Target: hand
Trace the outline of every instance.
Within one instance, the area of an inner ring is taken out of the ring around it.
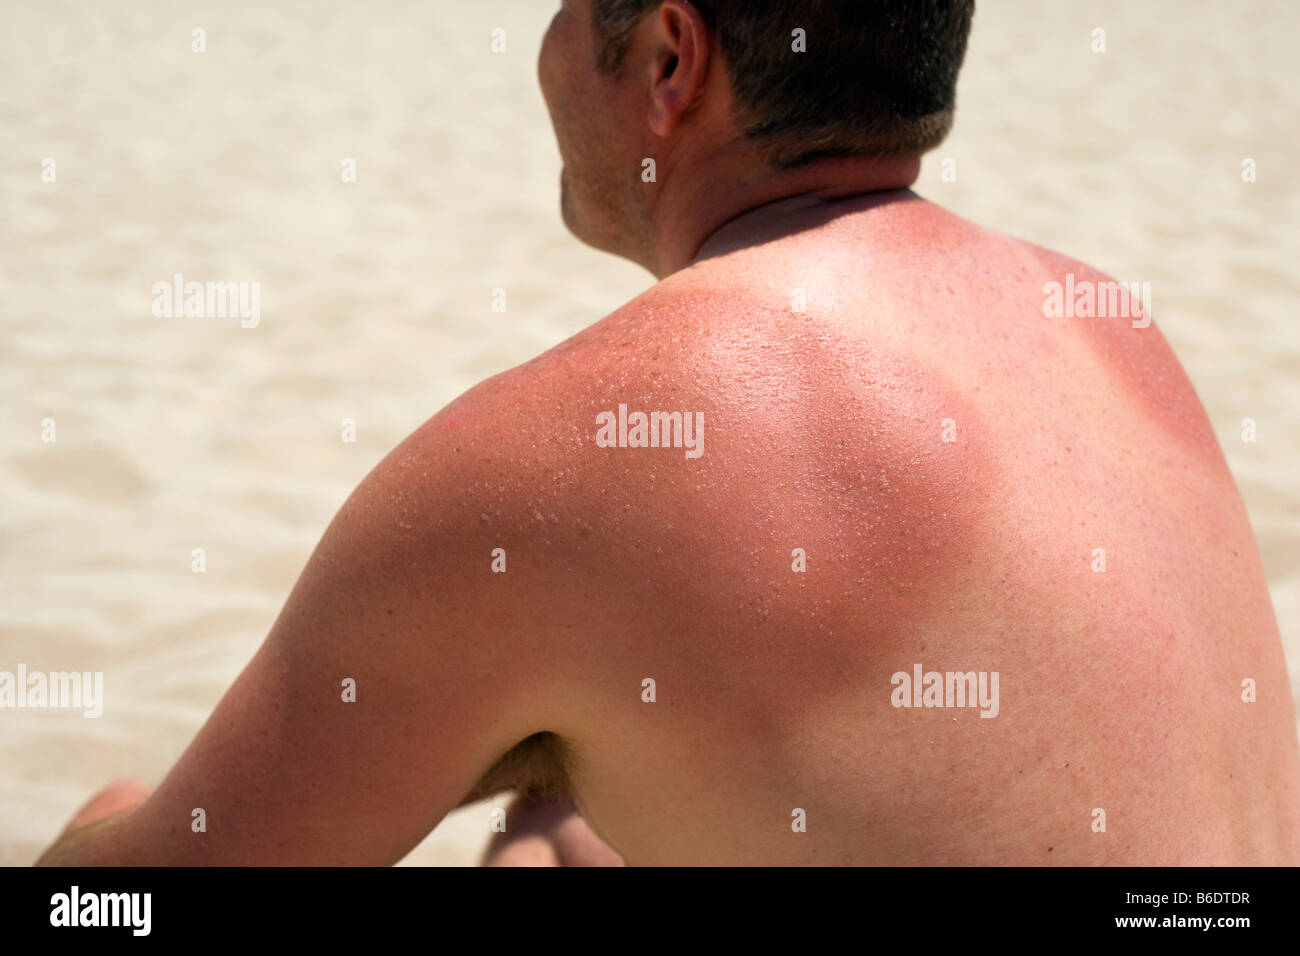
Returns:
[[[488,846],[482,862],[483,866],[620,866],[625,865],[619,854],[600,839],[581,816],[573,802],[565,798],[534,800],[519,795],[509,806],[506,812],[507,831],[496,834]]]

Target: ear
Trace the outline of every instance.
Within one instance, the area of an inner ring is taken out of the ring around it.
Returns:
[[[649,116],[650,128],[655,135],[667,139],[678,127],[682,119],[703,89],[709,65],[709,31],[698,9],[688,0],[665,0],[658,9],[650,26],[650,62],[651,78]]]

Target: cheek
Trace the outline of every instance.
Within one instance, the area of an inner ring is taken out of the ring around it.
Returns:
[[[540,88],[545,100],[549,103],[549,83],[551,72],[550,64],[554,55],[554,47],[553,36],[556,26],[556,21],[554,18],[542,39],[537,64],[537,76]]]
[[[563,101],[563,82],[565,75],[564,65],[571,52],[565,49],[570,32],[565,22],[565,14],[562,10],[552,20],[543,37],[539,53],[537,71],[539,86],[548,107],[554,112]]]

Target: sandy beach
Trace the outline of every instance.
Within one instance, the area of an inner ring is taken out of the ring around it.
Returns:
[[[114,776],[160,780],[261,642],[326,525],[354,487],[395,444],[465,389],[564,340],[652,284],[642,269],[581,246],[558,217],[558,155],[534,74],[538,43],[556,4],[524,0],[382,0],[369,4],[133,2],[108,6],[11,0],[0,46],[0,670],[103,671],[103,716],[64,710],[0,710],[0,864],[29,865],[84,800]],[[1297,325],[1300,195],[1295,117],[1300,111],[1299,6],[1289,0],[1247,3],[989,0],[978,5],[952,138],[927,158],[916,191],[984,225],[1060,250],[1127,281],[1151,282],[1155,318],[1198,388],[1251,514],[1285,644],[1293,689],[1300,685],[1300,329]],[[153,286],[175,277],[260,284],[259,319],[156,317]],[[403,864],[474,864],[489,834],[489,803],[452,813]],[[1254,421],[1256,441],[1242,441],[1244,419]],[[504,30],[504,52],[492,52],[494,29]]]

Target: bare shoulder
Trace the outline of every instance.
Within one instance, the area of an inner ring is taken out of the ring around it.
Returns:
[[[441,478],[463,489],[462,498],[483,504],[483,481],[512,475],[515,480],[498,483],[499,504],[513,496],[516,504],[555,498],[560,491],[573,488],[585,468],[598,467],[605,457],[596,453],[597,416],[620,403],[633,402],[651,392],[664,403],[702,383],[706,375],[706,339],[727,300],[725,295],[661,283],[584,330],[529,361],[483,381],[437,413],[392,453],[374,477],[411,480],[418,462],[436,460]],[[546,489],[533,488],[535,482],[545,482]]]
[[[675,454],[644,455],[624,441],[619,455],[600,440],[605,416],[655,411],[689,413],[696,422],[707,392],[705,364],[695,343],[708,317],[700,304],[658,287],[532,360],[480,382],[425,422],[374,469],[339,517],[384,530],[389,541],[410,537],[404,556],[424,573],[459,577],[466,582],[465,598],[485,587],[496,611],[525,606],[559,608],[559,594],[603,577],[609,545],[639,517],[625,506],[657,481],[666,481],[692,463],[679,444]],[[566,617],[525,614],[530,641],[551,621]],[[676,418],[668,427],[680,430],[683,423]]]

